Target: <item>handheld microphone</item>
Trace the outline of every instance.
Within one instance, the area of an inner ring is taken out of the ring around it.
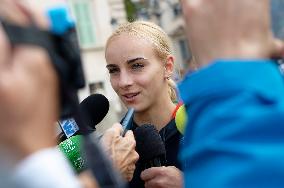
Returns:
[[[129,108],[124,118],[123,119],[122,124],[121,122],[123,130],[122,136],[124,136],[125,135],[127,131],[131,129],[131,126],[134,114],[134,108]]]
[[[75,168],[77,172],[80,172],[86,168],[88,168],[96,178],[97,181],[100,187],[113,188],[125,188],[126,185],[121,176],[113,166],[109,158],[105,153],[103,149],[99,144],[99,140],[96,135],[90,135],[89,132],[95,130],[95,125],[99,123],[103,119],[107,113],[109,108],[109,102],[103,95],[99,94],[93,94],[85,99],[81,102],[79,108],[79,112],[75,117],[75,119],[79,128],[78,134],[80,133],[85,136],[75,135],[77,136],[72,136],[64,141],[61,145],[61,149],[64,150],[65,155],[71,162],[71,163]]]
[[[90,134],[96,130],[96,125],[102,121],[108,112],[109,108],[109,102],[107,98],[103,95],[99,94],[92,94],[86,98],[80,103],[79,108],[77,112],[74,116],[74,118],[70,118],[62,120],[58,122],[64,134],[61,134],[59,140],[62,141],[73,136],[77,134],[82,135]]]
[[[64,134],[61,134],[59,148],[71,163],[74,169],[78,172],[80,172],[85,169],[86,163],[85,165],[85,160],[82,155],[82,142],[83,138],[79,135],[85,135],[95,131],[96,129],[96,125],[101,122],[108,112],[109,108],[109,102],[107,98],[103,95],[99,94],[92,94],[86,98],[80,103],[79,108],[78,114],[74,118],[70,118],[59,122]],[[79,122],[77,125],[76,121]]]
[[[109,110],[109,102],[107,98],[104,95],[100,94],[92,94],[86,98],[80,103],[79,108],[79,113],[86,126],[80,126],[79,132],[77,133],[82,134],[88,134],[88,132],[92,132],[96,130],[96,125],[100,123],[104,118],[107,114]],[[77,118],[79,117],[75,117],[75,119]]]
[[[144,169],[151,168],[149,167],[154,167],[165,166],[166,164],[166,152],[164,143],[158,132],[158,131],[153,125],[149,124],[145,124],[136,128],[134,131],[134,135],[136,140],[136,151],[138,152],[140,160],[141,160],[142,164],[144,164]]]
[[[58,146],[58,147],[60,150],[65,156],[68,159],[72,166],[76,171],[78,173],[82,171],[86,168],[86,162],[84,158],[82,156],[82,139],[83,139],[81,135],[75,135],[77,136],[73,136],[61,142]]]

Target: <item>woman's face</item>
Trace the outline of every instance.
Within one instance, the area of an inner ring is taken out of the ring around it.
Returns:
[[[127,107],[133,107],[137,112],[146,110],[150,108],[159,100],[160,96],[167,92],[168,85],[167,87],[164,62],[158,58],[151,43],[144,39],[126,34],[121,34],[121,35],[114,37],[110,42],[106,50],[107,69],[109,69],[111,85],[120,98]]]

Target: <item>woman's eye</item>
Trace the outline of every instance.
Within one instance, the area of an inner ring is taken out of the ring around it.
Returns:
[[[119,71],[119,69],[117,68],[109,68],[108,70],[110,75],[111,74],[118,73]]]
[[[137,70],[141,69],[145,66],[144,65],[140,63],[136,63],[132,65],[132,69]]]

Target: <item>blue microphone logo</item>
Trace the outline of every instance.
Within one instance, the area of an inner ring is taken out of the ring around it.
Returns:
[[[67,137],[68,138],[74,135],[79,129],[78,125],[77,124],[73,118],[71,118],[69,119],[64,120],[59,122],[61,123],[59,123],[62,129]]]

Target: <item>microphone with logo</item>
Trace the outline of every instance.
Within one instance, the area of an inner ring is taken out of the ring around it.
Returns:
[[[59,122],[59,126],[60,125],[63,131],[59,136],[59,148],[71,163],[73,167],[78,173],[84,170],[86,166],[85,161],[82,156],[82,136],[80,135],[85,135],[90,134],[96,130],[96,125],[102,121],[108,112],[109,108],[109,103],[108,99],[104,96],[100,94],[94,94],[89,96],[82,101],[79,106],[78,113],[72,118],[67,119]],[[83,120],[84,125],[80,124]]]
[[[66,157],[70,162],[73,167],[78,173],[86,169],[86,164],[85,160],[82,156],[82,141],[83,139],[81,135],[85,135],[90,134],[96,130],[96,125],[102,121],[108,112],[109,108],[109,103],[108,99],[104,96],[100,94],[94,94],[89,96],[82,101],[79,106],[78,113],[72,118],[67,119],[59,122],[59,124],[63,130],[59,136],[59,148]],[[83,121],[84,125],[76,122]]]
[[[62,130],[62,131],[58,137],[59,142],[61,142],[72,136],[79,135],[84,135],[89,134],[95,131],[96,129],[96,125],[100,123],[104,118],[107,114],[109,109],[109,102],[107,98],[103,95],[99,94],[94,94],[89,96],[82,101],[79,106],[78,112],[74,115],[74,118],[70,118],[62,120],[58,122]],[[78,122],[82,122],[83,124],[78,123]]]
[[[100,187],[113,188],[125,188],[125,183],[119,173],[114,169],[110,160],[100,145],[99,140],[96,135],[91,135],[92,132],[95,131],[95,126],[104,118],[108,111],[109,107],[109,102],[103,95],[99,94],[95,94],[88,97],[81,102],[79,108],[79,112],[73,120],[73,124],[69,125],[68,129],[69,133],[71,133],[78,129],[71,137],[70,134],[68,138],[59,144],[60,149],[70,161],[76,171],[80,172],[86,169],[90,170],[96,178],[97,181]]]

